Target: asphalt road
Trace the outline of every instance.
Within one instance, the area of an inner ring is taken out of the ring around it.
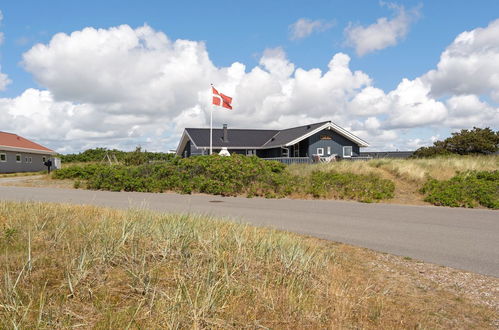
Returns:
[[[479,273],[499,277],[499,211],[385,204],[366,204],[354,202],[338,201],[311,200],[226,198],[216,196],[93,191],[68,189],[12,187],[0,186],[0,200],[59,202],[65,203],[98,205],[124,209],[131,208],[142,208],[165,212],[206,214],[257,225],[268,226],[339,242],[343,242],[376,250]]]

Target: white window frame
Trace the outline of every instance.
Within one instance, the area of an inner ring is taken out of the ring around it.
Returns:
[[[0,162],[7,162],[7,154],[5,153],[0,153]],[[4,160],[1,159],[1,156],[4,156]]]
[[[32,162],[32,157],[30,157],[28,158],[30,165]]]
[[[346,158],[351,158],[353,154],[353,147],[351,146],[343,146],[343,157]],[[348,155],[345,154],[345,150],[348,148],[350,148],[350,154]]]
[[[20,154],[16,154],[16,163],[22,163],[22,155]],[[18,159],[19,157],[19,161]]]
[[[324,156],[324,148],[317,148],[316,151],[317,155],[322,156]]]
[[[42,158],[42,162],[45,163],[46,162],[46,158],[44,155]]]
[[[327,146],[327,155],[331,155],[331,146]]]

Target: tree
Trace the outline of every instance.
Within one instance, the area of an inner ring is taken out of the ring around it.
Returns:
[[[445,148],[451,152],[463,155],[468,154],[488,154],[493,153],[499,150],[499,131],[495,132],[488,127],[483,129],[475,127],[471,130],[464,129],[457,133],[452,133],[452,137],[448,138],[444,141]]]
[[[489,128],[479,128],[475,127],[471,130],[463,129],[460,132],[452,133],[452,136],[442,141],[436,141],[433,146],[427,147],[421,147],[414,152],[413,157],[418,158],[422,158],[433,157],[441,155],[457,154],[461,155],[476,154],[490,154],[499,150],[499,131],[495,132]]]

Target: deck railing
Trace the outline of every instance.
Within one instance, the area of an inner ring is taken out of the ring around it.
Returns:
[[[311,158],[307,157],[276,157],[272,158],[263,158],[261,159],[267,160],[278,161],[287,165],[297,163],[302,164],[313,163],[313,161]]]
[[[287,165],[292,164],[298,163],[299,164],[310,164],[314,163],[314,159],[309,157],[275,157],[273,158],[261,158],[264,160],[269,160],[278,161]],[[372,157],[368,157],[362,156],[364,157],[354,157],[344,158],[340,160],[351,161],[367,161],[373,159]],[[321,162],[320,161],[320,160],[316,160],[315,163]]]

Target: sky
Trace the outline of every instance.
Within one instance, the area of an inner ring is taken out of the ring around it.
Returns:
[[[474,127],[499,128],[499,0],[457,1],[370,1],[362,0],[258,1],[42,1],[0,1],[0,130],[15,133],[38,142],[61,153],[79,152],[89,148],[102,147],[132,150],[137,146],[150,151],[175,150],[184,127],[208,127],[211,108],[210,84],[233,98],[233,110],[214,109],[214,127],[227,123],[230,128],[284,128],[331,120],[372,144],[367,150],[412,150],[448,136],[453,132]]]

